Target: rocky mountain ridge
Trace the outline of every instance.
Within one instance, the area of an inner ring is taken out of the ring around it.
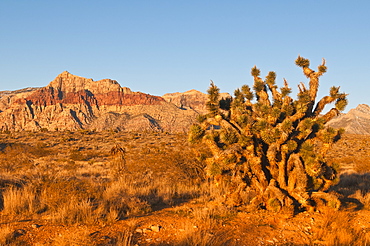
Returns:
[[[45,87],[39,88],[32,88],[10,92],[0,92],[0,131],[15,131],[28,130],[33,131],[44,129],[51,131],[58,130],[70,130],[89,129],[102,130],[106,129],[132,131],[138,130],[180,132],[186,131],[195,118],[197,114],[194,110],[181,110],[173,104],[165,101],[162,97],[132,91],[126,87],[121,87],[117,81],[108,79],[96,81],[71,74],[65,71],[59,75]]]
[[[339,115],[333,119],[327,124],[335,128],[344,128],[346,133],[349,134],[355,134],[370,135],[370,106],[365,104],[359,104],[356,108],[349,110],[349,112],[348,113]]]
[[[65,71],[59,75],[45,87],[37,88],[31,87],[14,91],[0,91],[0,131],[20,131],[24,130],[35,131],[42,129],[46,129],[50,131],[59,130],[74,130],[85,129],[96,130],[145,131],[186,132],[195,120],[197,115],[207,113],[206,104],[208,95],[193,89],[185,92],[168,93],[160,97],[138,92],[132,92],[128,87],[123,87],[115,80],[105,79],[97,81],[77,76]],[[370,135],[370,106],[361,103],[356,109],[352,109],[346,114],[341,114],[327,124],[335,128],[344,128],[348,134],[363,134]],[[223,99],[231,96],[227,93],[221,93]]]

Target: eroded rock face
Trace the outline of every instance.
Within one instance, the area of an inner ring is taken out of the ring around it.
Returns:
[[[24,98],[18,99],[14,102],[16,103],[23,104],[25,99],[29,105],[46,106],[55,105],[59,103],[66,104],[88,104],[92,106],[107,105],[113,105],[128,106],[140,104],[149,105],[159,104],[164,101],[163,98],[150,95],[138,92],[132,92],[129,88],[121,87],[117,81],[106,79],[96,81],[73,75],[65,71],[56,77],[48,86],[41,88]]]
[[[129,88],[121,87],[117,81],[106,79],[95,81],[63,72],[45,87],[37,89],[21,90],[14,92],[0,92],[0,130],[7,131],[38,130],[45,128],[51,131],[56,130],[67,130],[90,129],[104,130],[109,129],[132,131],[140,130],[182,132],[187,130],[189,126],[194,120],[197,113],[193,110],[184,111],[167,102],[163,98],[139,92],[132,92]],[[173,119],[174,114],[179,120]]]

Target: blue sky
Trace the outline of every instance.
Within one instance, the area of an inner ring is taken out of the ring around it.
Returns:
[[[255,65],[261,69],[263,77],[270,71],[276,71],[278,85],[282,85],[283,78],[287,79],[291,87],[295,90],[298,83],[308,81],[294,62],[298,54],[311,60],[311,67],[316,69],[323,57],[327,60],[328,71],[321,79],[320,96],[324,96],[332,85],[341,86],[342,91],[350,94],[347,110],[361,103],[370,104],[370,83],[368,74],[370,70],[370,1],[342,1],[338,0],[314,1],[245,1],[167,0],[95,1],[0,0],[0,90],[13,90],[28,87],[38,87],[45,86],[59,74],[66,70],[73,74],[97,80],[107,78],[117,80],[120,84],[133,90],[158,95],[195,89],[206,92],[211,78],[223,92],[231,92],[244,84],[253,84],[250,69]]]

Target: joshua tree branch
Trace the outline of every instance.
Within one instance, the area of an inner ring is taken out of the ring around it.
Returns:
[[[340,113],[338,109],[334,108],[331,109],[331,110],[321,117],[324,119],[325,119],[325,123],[326,123],[338,115],[340,114],[338,113]]]
[[[317,104],[313,113],[313,116],[316,117],[322,112],[326,105],[335,101],[336,99],[334,97],[328,96],[326,96],[322,98]]]

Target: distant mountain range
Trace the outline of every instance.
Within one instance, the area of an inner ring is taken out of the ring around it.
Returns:
[[[195,111],[200,114],[205,114],[208,112],[206,107],[206,103],[208,99],[208,95],[199,91],[193,89],[182,93],[178,92],[174,93],[168,93],[162,96],[166,101],[174,104],[178,107],[182,109],[191,109]],[[231,97],[229,93],[220,93],[220,97],[223,98]]]
[[[34,131],[45,129],[50,131],[61,130],[78,130],[83,129],[98,130],[145,131],[185,132],[194,121],[198,113],[191,108],[185,109],[180,108],[161,97],[132,91],[126,87],[121,87],[117,81],[106,79],[97,81],[73,75],[68,72],[64,72],[59,75],[45,87],[39,88],[29,88],[21,90],[0,92],[0,131],[18,131],[25,130]]]
[[[128,87],[123,87],[115,80],[105,79],[97,81],[73,75],[65,71],[59,75],[45,87],[37,88],[29,88],[13,91],[0,91],[0,130],[5,131],[37,131],[43,129],[51,131],[62,130],[79,130],[84,129],[93,130],[144,131],[187,132],[191,124],[195,122],[197,115],[207,113],[206,107],[207,95],[194,89],[183,93],[168,93],[161,97],[132,91]],[[331,120],[328,125],[337,128],[344,128],[349,134],[370,134],[370,107],[364,103],[351,110],[346,114],[342,114]],[[222,93],[221,97],[230,97],[229,93]]]
[[[328,125],[333,127],[336,128],[344,128],[348,134],[357,134],[370,135],[370,106],[365,104],[359,104],[355,109],[351,109],[348,113],[339,115],[335,118],[328,122]]]

